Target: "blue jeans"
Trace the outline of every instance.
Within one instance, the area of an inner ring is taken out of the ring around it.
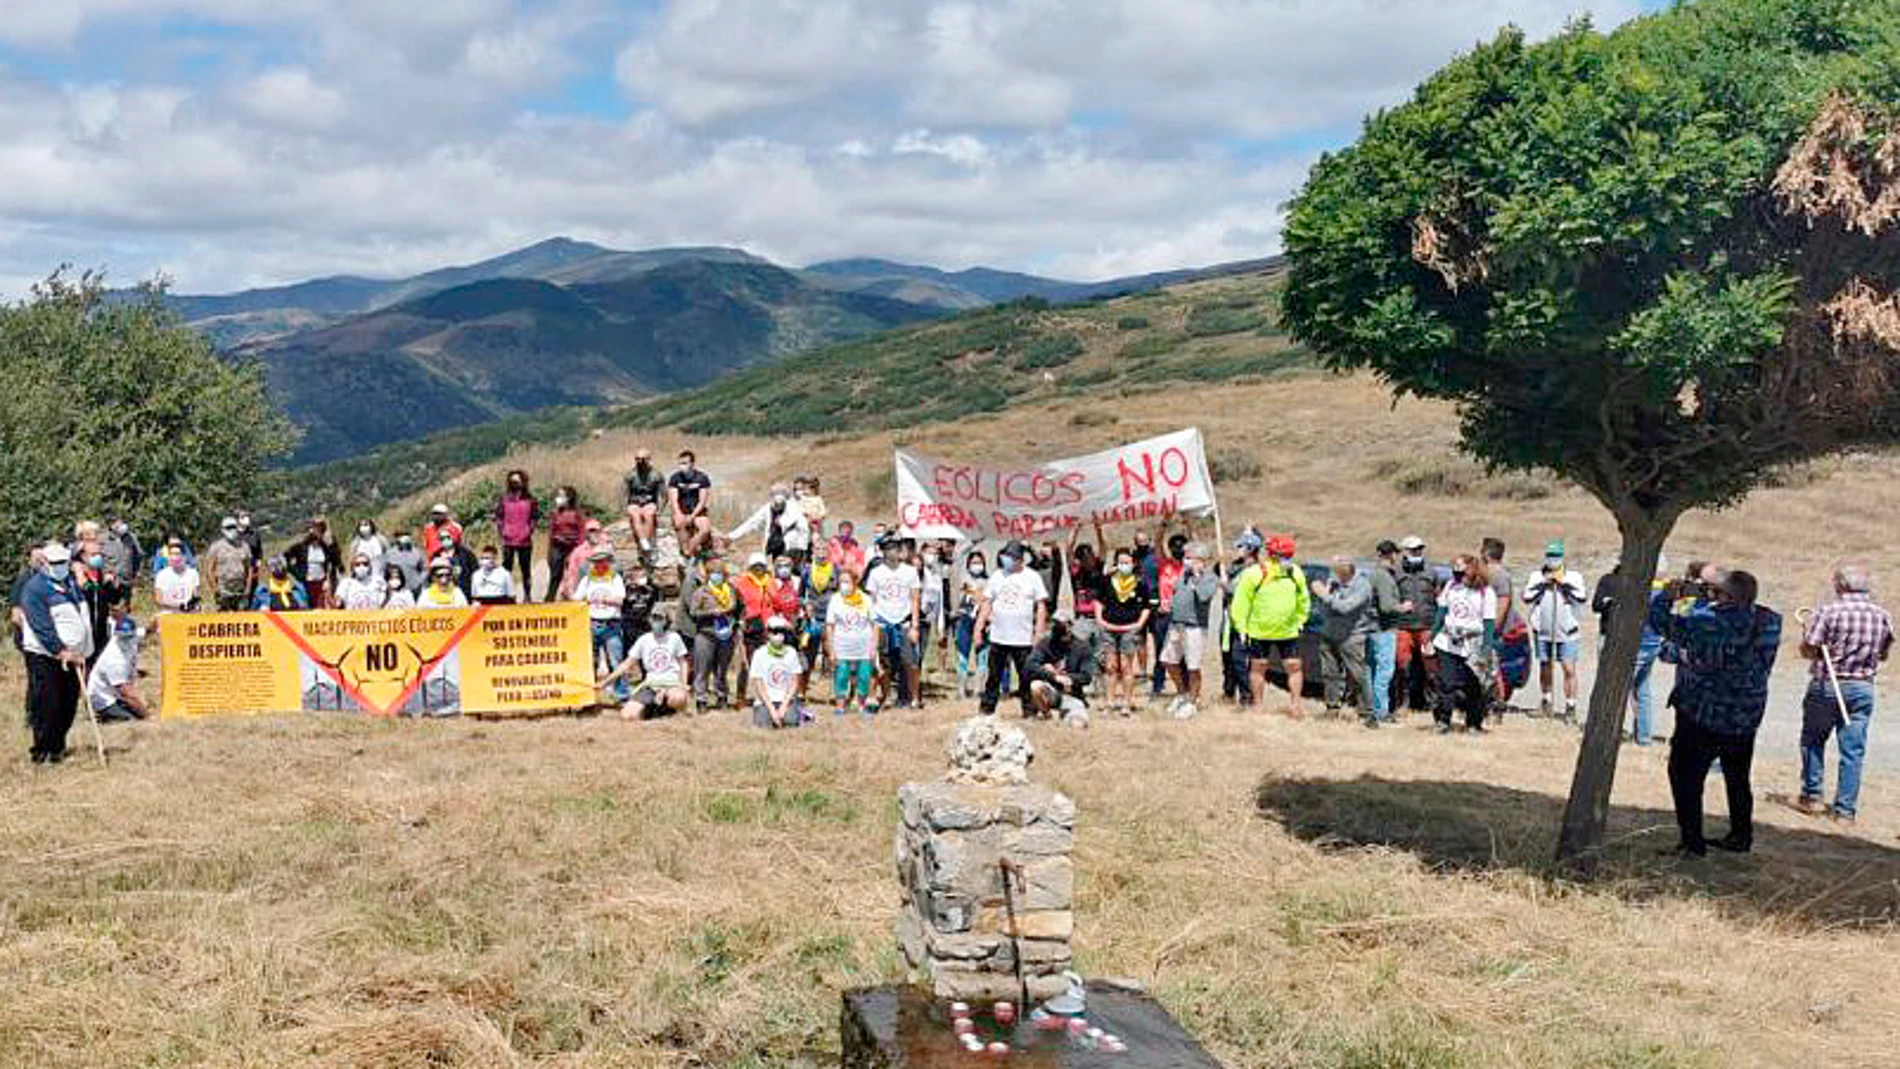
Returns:
[[[1634,733],[1634,741],[1639,746],[1649,746],[1652,740],[1654,721],[1654,703],[1649,686],[1649,679],[1661,648],[1661,636],[1645,627],[1640,639],[1631,692],[1636,711]]]
[[[1373,717],[1381,723],[1391,720],[1391,689],[1396,669],[1397,635],[1393,630],[1377,631],[1367,637],[1367,645],[1370,674],[1370,706]]]
[[[911,675],[916,658],[916,645],[910,641],[908,633],[909,622],[891,623],[880,620],[877,624],[879,635],[878,643],[880,658],[892,689],[894,703],[901,705],[909,701]]]
[[[1832,682],[1824,678],[1811,681],[1803,702],[1802,760],[1803,774],[1802,795],[1804,799],[1819,800],[1823,797],[1825,784],[1826,744],[1830,735],[1838,729],[1839,769],[1834,813],[1843,817],[1855,817],[1868,729],[1874,711],[1876,691],[1872,681],[1841,680],[1840,690],[1847,709],[1847,721],[1842,724]]]
[[[624,655],[625,648],[620,620],[592,621],[591,632],[593,654],[597,667],[604,653],[607,666],[605,672],[610,672],[619,667]],[[625,703],[630,699],[630,683],[623,677],[614,683],[614,691],[618,701]]]

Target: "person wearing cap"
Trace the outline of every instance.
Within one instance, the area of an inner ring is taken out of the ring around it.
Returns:
[[[455,567],[445,558],[438,558],[429,565],[428,578],[423,588],[416,596],[416,606],[421,609],[456,609],[468,607],[469,603],[465,593],[455,581]]]
[[[337,608],[349,610],[370,610],[383,608],[388,600],[388,593],[385,580],[378,576],[369,555],[359,552],[352,557],[349,573],[337,583],[335,597]]]
[[[1257,563],[1265,542],[1257,531],[1250,527],[1243,530],[1233,543],[1234,556],[1226,565],[1221,575],[1222,602],[1219,643],[1222,662],[1222,698],[1242,708],[1252,705],[1256,699],[1251,686],[1248,644],[1238,631],[1233,613],[1232,591],[1240,576]]]
[[[804,568],[799,585],[801,618],[803,622],[801,646],[808,668],[808,677],[835,666],[828,653],[827,630],[828,614],[831,600],[838,591],[842,573],[830,562],[828,545],[823,540],[815,540],[813,548],[813,560]]]
[[[877,681],[880,705],[906,706],[918,703],[917,673],[914,668],[921,641],[922,578],[918,568],[909,562],[909,544],[895,539],[885,541],[883,552],[864,577],[863,588],[872,599],[878,634],[879,671]]]
[[[588,553],[588,566],[574,586],[569,600],[584,602],[588,607],[593,653],[597,663],[604,661],[608,673],[619,666],[625,654],[620,623],[626,593],[624,580],[615,571],[613,549],[598,545]],[[623,677],[615,685],[616,700],[625,705],[629,697],[628,685]]]
[[[799,696],[805,664],[792,642],[792,627],[786,618],[774,615],[765,621],[765,642],[751,654],[748,666],[749,688],[752,697],[754,726],[763,729],[796,728],[807,722],[809,717]]]
[[[706,473],[698,469],[695,454],[689,449],[678,453],[676,470],[667,480],[667,502],[682,557],[694,558],[712,546],[712,528],[710,509],[713,497],[712,481]]]
[[[1396,639],[1402,604],[1397,579],[1401,556],[1398,544],[1385,539],[1376,546],[1377,559],[1365,572],[1372,591],[1373,629],[1366,641],[1369,695],[1369,715],[1364,722],[1367,727],[1375,728],[1392,722],[1392,694],[1396,663]]]
[[[691,673],[691,657],[681,636],[673,629],[671,612],[663,608],[654,608],[649,612],[644,631],[632,645],[625,659],[596,685],[600,688],[621,682],[637,667],[641,674],[637,688],[623,705],[622,718],[628,720],[651,720],[693,710],[692,698],[687,682]]]
[[[1578,681],[1577,666],[1581,643],[1581,627],[1576,611],[1587,602],[1587,590],[1582,574],[1566,566],[1565,542],[1553,539],[1547,546],[1542,571],[1526,585],[1524,602],[1529,614],[1539,672],[1541,714],[1550,716],[1553,709],[1554,664],[1563,665],[1564,719],[1573,724],[1577,722]]]
[[[1026,566],[1027,550],[1021,541],[1011,540],[998,555],[998,573],[987,579],[975,626],[976,634],[989,636],[987,676],[978,710],[985,715],[994,715],[1000,700],[1003,675],[1007,670],[1015,682],[1019,704],[1025,717],[1033,714],[1029,689],[1028,658],[1039,635],[1046,629],[1048,593],[1039,574]]]
[[[235,517],[225,517],[220,523],[220,536],[209,545],[203,555],[203,585],[212,592],[218,612],[241,611],[249,607],[249,592],[254,589],[258,562],[252,555],[250,547],[240,536]]]
[[[1433,642],[1436,609],[1442,585],[1426,558],[1427,545],[1422,538],[1412,534],[1401,541],[1398,565],[1394,574],[1399,600],[1395,629],[1394,669],[1397,676],[1399,693],[1409,699],[1416,693],[1420,699],[1411,703],[1413,708],[1424,711],[1435,711],[1438,668]]]
[[[565,564],[565,573],[558,588],[558,595],[561,600],[572,600],[575,587],[589,567],[594,552],[604,548],[611,554],[614,548],[610,535],[606,531],[600,520],[589,518],[582,523],[583,541],[568,557]]]
[[[93,652],[93,629],[88,605],[73,576],[71,552],[63,543],[48,541],[41,553],[46,566],[23,585],[19,604],[25,626],[21,639],[27,667],[26,701],[32,738],[30,754],[35,764],[56,763],[64,759],[67,735],[76,712],[80,691],[78,675]]]
[[[456,543],[461,543],[463,535],[463,528],[452,516],[450,509],[445,503],[437,503],[431,507],[428,520],[423,529],[423,548],[428,559],[433,560],[442,552],[444,535],[451,535]]]
[[[548,526],[549,560],[543,601],[553,601],[562,595],[562,584],[566,581],[574,555],[585,540],[585,525],[588,519],[580,507],[578,492],[573,486],[562,486],[556,490]],[[529,587],[524,583],[524,593],[530,593]]]
[[[1055,716],[1076,727],[1086,727],[1089,721],[1086,692],[1094,673],[1093,652],[1074,635],[1072,625],[1064,611],[1053,615],[1046,634],[1032,649],[1026,666],[1030,679],[1030,713],[1046,717]]]
[[[1311,593],[1303,571],[1295,561],[1296,543],[1289,535],[1275,535],[1265,540],[1266,559],[1244,571],[1235,582],[1233,614],[1237,631],[1248,645],[1250,683],[1257,701],[1265,701],[1269,666],[1277,663],[1285,674],[1288,693],[1287,715],[1295,719],[1303,717],[1304,670],[1298,641],[1311,612]]]
[[[311,607],[302,584],[298,583],[292,574],[287,559],[282,555],[272,556],[264,570],[264,574],[253,593],[252,609],[256,611],[273,611],[278,612],[307,610]]]
[[[95,718],[102,722],[148,719],[154,712],[138,693],[136,685],[138,652],[144,632],[132,615],[126,597],[113,600],[109,609],[109,638],[88,675],[86,696]]]
[[[736,542],[756,532],[764,533],[764,552],[773,558],[790,554],[798,563],[808,559],[812,536],[810,522],[800,502],[792,496],[789,487],[779,482],[770,488],[768,500],[750,516],[726,535],[729,542]]]

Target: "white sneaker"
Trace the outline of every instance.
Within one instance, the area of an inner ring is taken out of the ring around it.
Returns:
[[[1175,719],[1184,721],[1194,718],[1198,713],[1198,707],[1191,701],[1182,701],[1172,714]]]
[[[1187,704],[1186,699],[1182,696],[1177,695],[1172,699],[1167,708],[1168,715],[1173,716],[1179,713],[1183,705]]]

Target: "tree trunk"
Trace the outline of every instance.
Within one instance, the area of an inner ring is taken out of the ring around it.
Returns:
[[[1557,855],[1559,864],[1571,874],[1585,879],[1594,876],[1607,821],[1623,725],[1630,697],[1652,582],[1663,545],[1677,517],[1648,514],[1633,508],[1616,510],[1622,539],[1620,585],[1592,688],[1584,735],[1563,817]]]

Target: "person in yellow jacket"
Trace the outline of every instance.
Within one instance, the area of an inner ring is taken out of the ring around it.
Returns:
[[[1293,559],[1297,548],[1291,536],[1277,535],[1266,540],[1266,559],[1244,570],[1235,582],[1231,617],[1234,628],[1246,644],[1251,684],[1256,703],[1264,700],[1269,663],[1278,662],[1286,674],[1289,699],[1286,714],[1293,719],[1302,719],[1304,675],[1299,640],[1311,610],[1311,592],[1304,572]]]

